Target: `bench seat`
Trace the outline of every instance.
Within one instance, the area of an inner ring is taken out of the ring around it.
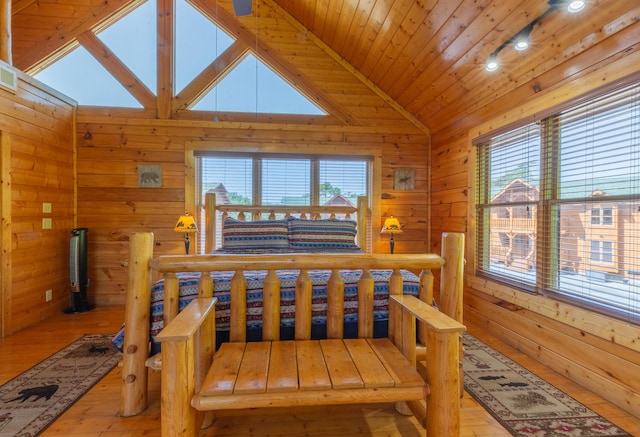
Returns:
[[[212,365],[199,392],[193,398],[191,406],[200,411],[264,407],[343,404],[400,401],[425,399],[428,390],[424,380],[411,364],[388,338],[371,339],[344,339],[225,343],[215,354]]]

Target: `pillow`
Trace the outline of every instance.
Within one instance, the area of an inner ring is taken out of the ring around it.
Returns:
[[[288,224],[286,220],[272,220],[242,221],[227,217],[224,221],[222,237],[222,248],[226,250],[250,250],[261,249],[265,250],[278,249],[285,249],[289,247],[288,232]]]
[[[356,231],[356,222],[351,220],[324,219],[322,220],[304,220],[296,218],[289,218],[289,239],[290,247],[295,250],[301,249],[316,252],[349,249],[359,249],[355,243]]]

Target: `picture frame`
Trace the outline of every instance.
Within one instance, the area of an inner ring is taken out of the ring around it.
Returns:
[[[162,188],[162,165],[138,165],[138,187],[145,188]]]
[[[399,168],[394,170],[394,190],[401,191],[410,191],[415,189],[415,170],[412,168]]]

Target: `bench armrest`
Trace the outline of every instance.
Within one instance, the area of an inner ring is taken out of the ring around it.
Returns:
[[[462,324],[424,302],[413,296],[405,295],[394,295],[389,298],[398,303],[403,309],[411,313],[417,320],[426,324],[428,328],[436,332],[464,332],[467,328]]]
[[[156,336],[156,340],[160,342],[167,341],[174,341],[185,340],[195,334],[215,307],[218,298],[196,298],[188,304],[186,308],[182,311]]]
[[[426,364],[425,368],[426,380],[430,387],[430,393],[427,397],[426,420],[427,429],[435,431],[434,435],[458,435],[459,429],[459,418],[461,390],[461,352],[462,346],[461,335],[467,328],[462,324],[415,297],[399,295],[390,297],[390,313],[392,308],[396,306],[394,325],[400,324],[402,329],[390,329],[390,335],[394,336],[394,341],[403,353],[412,363],[416,364],[415,321],[417,320],[426,325],[427,336],[426,341]]]
[[[162,365],[161,384],[163,388],[161,399],[161,421],[162,435],[182,435],[185,429],[200,429],[204,419],[203,415],[190,409],[188,414],[182,416],[182,410],[185,406],[189,405],[194,394],[200,387],[211,364],[215,346],[215,304],[218,298],[196,298],[181,312],[156,336],[156,340],[162,342]]]

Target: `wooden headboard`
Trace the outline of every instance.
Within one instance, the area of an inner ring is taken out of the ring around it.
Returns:
[[[206,219],[205,228],[205,253],[211,253],[216,247],[216,232],[218,212],[222,212],[222,220],[231,214],[237,214],[239,220],[244,220],[248,217],[254,220],[275,219],[277,214],[286,217],[296,216],[301,218],[313,220],[323,218],[351,219],[355,219],[357,223],[357,231],[356,244],[365,252],[371,252],[371,245],[368,241],[369,230],[368,225],[369,213],[368,200],[366,196],[358,197],[356,206],[341,205],[309,206],[249,205],[232,204],[217,205],[215,193],[206,193],[205,198],[205,215]]]

